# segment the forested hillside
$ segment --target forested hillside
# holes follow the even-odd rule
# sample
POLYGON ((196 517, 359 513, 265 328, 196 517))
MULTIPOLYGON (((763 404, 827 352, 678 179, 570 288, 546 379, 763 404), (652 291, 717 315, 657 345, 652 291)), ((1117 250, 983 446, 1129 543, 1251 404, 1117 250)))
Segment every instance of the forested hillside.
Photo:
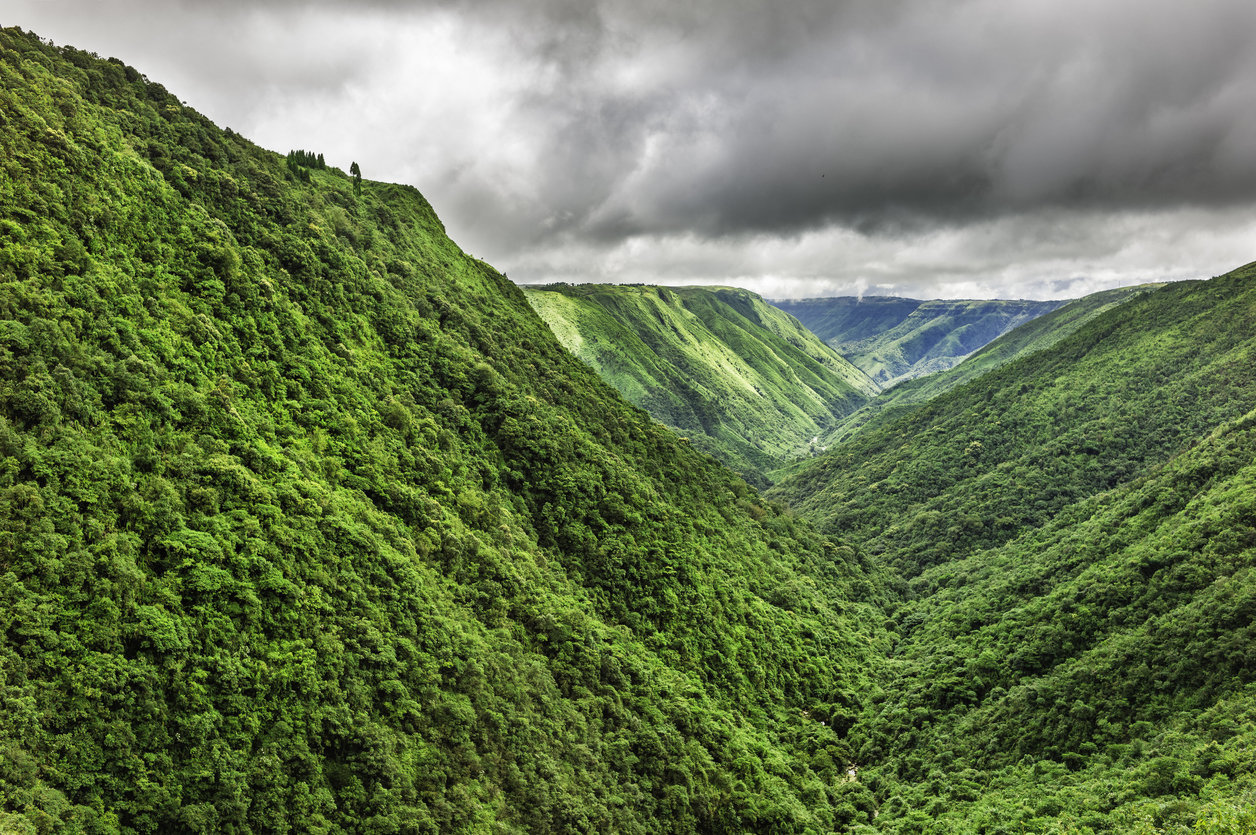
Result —
POLYGON ((812 449, 814 440, 832 430, 838 420, 861 405, 879 389, 869 378, 822 343, 795 320, 748 291, 729 288, 587 285, 526 288, 528 298, 563 343, 635 404, 752 479, 763 483, 767 472, 812 449))
POLYGON ((1068 508, 1044 527, 998 548, 928 570, 911 584, 914 601, 901 608, 894 676, 860 725, 862 776, 885 800, 877 824, 883 832, 955 831, 1070 831, 1247 833, 1256 830, 1256 435, 1256 410, 1219 427, 1195 446, 1131 484, 1068 508))
POLYGON ((1182 450, 1225 421, 1235 419, 1256 405, 1256 293, 1250 280, 1252 267, 1206 282, 1179 282, 1138 296, 1094 319, 1051 348, 1006 364, 909 412, 897 421, 882 422, 801 468, 774 491, 829 532, 851 536, 882 555, 889 565, 909 577, 934 564, 1005 542, 1026 527, 1040 526, 1070 504, 1138 477, 1182 450))
MULTIPOLYGON (((835 449, 799 465, 766 497, 697 447, 742 460, 752 478, 857 407, 877 387, 751 293, 731 289, 558 287, 531 296, 562 339, 629 394, 646 392, 704 433, 685 441, 625 399, 559 342, 517 286, 456 247, 419 191, 346 173, 314 149, 275 153, 217 126, 126 65, 3 28, 0 46, 0 832, 294 832, 1253 833, 1256 816, 1256 263, 1219 278, 1089 296, 1013 333, 935 381, 907 384, 835 449)), ((896 300, 854 328, 861 339, 909 319, 896 300)))
POLYGON ((851 601, 873 594, 854 551, 823 539, 626 402, 560 346, 514 285, 452 244, 418 191, 348 176, 313 151, 275 154, 217 127, 131 68, 8 29, 0 31, 0 738, 0 828, 6 831, 155 832, 745 831, 828 832, 873 819, 874 802, 866 787, 842 781, 850 751, 846 738, 879 653, 867 607, 851 601))
POLYGON ((1256 264, 1213 280, 1166 285, 1104 311, 1046 350, 1023 356, 906 412, 889 411, 830 453, 802 466, 775 491, 833 535, 840 535, 893 570, 902 601, 893 617, 897 636, 888 678, 857 726, 863 777, 883 802, 876 825, 882 832, 963 831, 1164 831, 1247 832, 1256 822, 1256 691, 1252 625, 1256 620, 1256 481, 1256 412, 1256 264))
POLYGON ((943 371, 960 363, 963 359, 1005 333, 1066 304, 1062 301, 992 300, 918 300, 889 297, 840 297, 772 302, 776 306, 794 316, 819 337, 886 389, 907 380, 943 371))

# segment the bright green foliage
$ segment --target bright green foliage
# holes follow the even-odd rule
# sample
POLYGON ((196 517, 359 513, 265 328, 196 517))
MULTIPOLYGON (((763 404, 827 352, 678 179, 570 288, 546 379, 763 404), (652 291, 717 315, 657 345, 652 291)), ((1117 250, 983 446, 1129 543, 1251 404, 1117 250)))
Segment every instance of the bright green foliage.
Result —
POLYGON ((840 781, 871 655, 865 608, 848 602, 867 583, 852 550, 826 542, 627 403, 559 345, 513 284, 451 243, 428 203, 414 189, 374 182, 355 199, 355 182, 338 170, 302 165, 309 179, 290 177, 285 158, 221 130, 125 65, 0 30, 0 828, 16 831, 149 832, 726 831, 828 832, 872 817, 840 781))
POLYGON ((814 440, 878 390, 876 385, 791 318, 748 291, 728 288, 560 284, 526 290, 529 300, 567 348, 590 365, 629 400, 752 479, 760 480, 785 459, 811 452, 814 440))
POLYGON ((897 635, 886 677, 856 727, 860 776, 880 803, 876 825, 881 832, 1141 832, 1243 831, 1242 811, 1256 789, 1256 321, 1256 264, 1219 278, 1166 285, 1103 311, 1046 350, 1025 355, 914 408, 887 410, 844 445, 801 468, 778 489, 836 536, 843 535, 896 570, 902 601, 891 618, 897 635))
MULTIPOLYGON (((1068 509, 1048 525, 999 548, 929 570, 913 583, 916 600, 902 608, 895 677, 860 726, 866 778, 904 800, 904 808, 928 809, 931 790, 944 799, 942 815, 960 832, 960 824, 1021 819, 1036 832, 1048 821, 1068 819, 1101 830, 1125 820, 1122 832, 1146 810, 1154 832, 1198 823, 1198 831, 1225 832, 1224 821, 1239 820, 1223 800, 1256 788, 1256 454, 1255 411, 1225 426, 1141 480, 1068 509)), ((886 832, 914 831, 909 816, 878 821, 886 832)))
POLYGON ((946 370, 1000 336, 1067 303, 1063 301, 994 300, 939 300, 921 301, 891 297, 840 297, 774 302, 776 306, 798 318, 809 329, 886 389, 906 380, 946 370))

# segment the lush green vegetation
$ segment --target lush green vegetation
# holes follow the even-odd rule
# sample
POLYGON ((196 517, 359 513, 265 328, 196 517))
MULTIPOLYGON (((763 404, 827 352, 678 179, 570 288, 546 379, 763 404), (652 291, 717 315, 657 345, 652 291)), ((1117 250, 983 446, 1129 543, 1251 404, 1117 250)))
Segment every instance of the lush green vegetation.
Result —
POLYGON ((852 536, 907 578, 942 562, 1006 542, 1027 527, 1039 527, 1070 504, 1143 475, 1225 421, 1239 417, 1256 404, 1256 302, 1247 268, 1208 282, 1180 282, 1138 296, 1093 319, 1049 350, 1024 356, 920 406, 888 414, 827 455, 803 465, 774 491, 833 535, 852 536))
POLYGON ((937 300, 923 301, 891 297, 838 297, 834 298, 773 302, 776 306, 798 318, 810 330, 885 388, 914 378, 946 370, 1000 336, 1066 303, 1062 301, 992 300, 937 300))
POLYGON ((1211 281, 1170 284, 1103 310, 1046 350, 1029 353, 919 405, 886 409, 830 454, 801 466, 778 489, 832 536, 841 536, 891 568, 900 598, 892 616, 895 643, 889 671, 856 728, 862 777, 881 804, 876 827, 883 832, 1249 832, 1256 789, 1256 633, 1256 488, 1256 268, 1255 264, 1211 281))
POLYGON ((867 671, 883 648, 869 642, 866 572, 850 549, 828 542, 627 403, 561 347, 515 286, 450 243, 429 204, 414 189, 360 180, 301 151, 285 158, 220 129, 129 67, 6 29, 0 32, 0 749, 0 830, 24 832, 832 831, 872 817, 870 794, 842 780, 867 671))
MULTIPOLYGON (((1256 264, 1210 282, 1186 282, 1058 310, 933 383, 912 384, 838 448, 798 467, 773 491, 818 525, 799 520, 629 403, 559 343, 516 286, 458 249, 418 191, 339 171, 314 150, 275 154, 219 128, 125 65, 0 29, 0 830, 20 832, 656 832, 1252 833, 1256 818, 1256 264)), ((709 382, 714 404, 747 386, 790 401, 818 427, 858 404, 830 353, 743 291, 563 288, 534 296, 561 335, 632 342, 592 305, 657 321, 655 366, 634 346, 599 354, 644 389, 670 361, 750 368, 709 382)))
POLYGON ((1204 832, 1248 832, 1256 821, 1256 514, 1256 417, 1256 410, 1220 428, 1144 478, 1069 508, 1047 525, 999 548, 930 569, 912 582, 910 601, 899 610, 895 673, 861 725, 863 776, 887 801, 877 822, 882 831, 1186 831, 1198 821, 1204 832))
POLYGON ((878 390, 877 386, 793 319, 748 291, 728 288, 591 285, 555 285, 527 289, 528 299, 557 334, 561 342, 634 403, 757 483, 783 461, 813 451, 814 441, 878 390))
POLYGON ((899 383, 842 420, 834 430, 820 440, 820 446, 825 447, 848 440, 863 429, 868 422, 884 419, 882 412, 888 412, 890 416, 901 416, 904 407, 926 402, 1020 357, 1049 348, 1094 318, 1135 296, 1163 285, 1150 284, 1101 291, 1070 302, 1013 329, 993 341, 950 369, 899 383))

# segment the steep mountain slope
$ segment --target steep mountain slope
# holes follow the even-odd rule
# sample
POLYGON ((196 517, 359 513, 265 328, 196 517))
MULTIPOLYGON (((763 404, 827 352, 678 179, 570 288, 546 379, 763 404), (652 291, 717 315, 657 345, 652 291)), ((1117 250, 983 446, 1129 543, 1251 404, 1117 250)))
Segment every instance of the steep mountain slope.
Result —
POLYGON ((834 430, 820 440, 818 446, 827 447, 847 440, 885 412, 901 415, 902 408, 926 402, 1022 356, 1051 347, 1095 317, 1140 294, 1158 288, 1160 283, 1097 292, 1069 302, 1007 332, 950 369, 903 382, 884 392, 841 421, 834 430))
POLYGON ((784 459, 806 451, 811 442, 878 390, 871 381, 794 320, 748 291, 727 288, 590 285, 526 288, 529 300, 566 346, 629 399, 662 422, 681 431, 696 444, 757 481, 784 459))
POLYGON ((913 378, 946 370, 993 340, 1027 322, 1066 304, 1062 301, 992 300, 917 300, 879 297, 841 297, 772 303, 795 317, 884 388, 913 378))
POLYGON ((1189 831, 1241 833, 1256 825, 1256 488, 1256 416, 1253 410, 1138 481, 1066 510, 1050 524, 1002 547, 927 571, 913 584, 922 597, 898 614, 904 631, 891 698, 880 702, 860 726, 866 733, 859 755, 865 778, 897 801, 883 805, 876 825, 884 832, 913 832, 923 823, 948 831, 980 831, 984 825, 1048 832, 1053 820, 1099 831, 1189 831))
POLYGON ((850 726, 876 649, 850 587, 867 582, 851 550, 824 541, 628 404, 562 348, 512 284, 450 243, 429 204, 412 188, 353 180, 311 154, 275 155, 215 126, 129 67, 0 29, 0 708, 0 828, 9 831, 782 831, 831 831, 872 816, 866 796, 841 783, 850 726))
POLYGON ((1239 832, 1256 822, 1246 811, 1255 795, 1256 671, 1251 657, 1256 547, 1256 264, 1214 280, 1169 284, 1108 309, 1047 350, 1023 356, 901 415, 877 421, 844 445, 801 468, 775 490, 824 527, 884 561, 903 578, 892 667, 857 728, 863 777, 882 803, 876 827, 883 832, 994 830, 1179 831, 1239 832))

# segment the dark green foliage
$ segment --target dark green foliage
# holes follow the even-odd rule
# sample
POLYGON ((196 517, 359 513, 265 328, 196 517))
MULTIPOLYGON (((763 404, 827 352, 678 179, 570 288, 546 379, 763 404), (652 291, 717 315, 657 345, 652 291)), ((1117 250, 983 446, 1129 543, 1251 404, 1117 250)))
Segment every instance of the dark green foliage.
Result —
POLYGON ((821 343, 799 323, 746 290, 712 287, 675 287, 560 284, 526 290, 530 301, 564 344, 630 400, 759 484, 784 460, 813 452, 815 440, 878 390, 866 376, 821 343))
POLYGON ((310 169, 321 170, 326 168, 323 155, 303 150, 291 150, 286 157, 286 162, 289 172, 296 178, 307 183, 311 182, 310 169))
POLYGON ((300 158, 293 178, 286 160, 215 126, 125 65, 0 30, 0 672, 0 830, 110 832, 199 831, 727 831, 826 832, 870 812, 840 781, 873 647, 868 609, 848 602, 866 574, 851 550, 828 543, 630 406, 559 345, 509 281, 452 245, 428 203, 413 188, 375 183, 354 199, 360 179, 300 158))

